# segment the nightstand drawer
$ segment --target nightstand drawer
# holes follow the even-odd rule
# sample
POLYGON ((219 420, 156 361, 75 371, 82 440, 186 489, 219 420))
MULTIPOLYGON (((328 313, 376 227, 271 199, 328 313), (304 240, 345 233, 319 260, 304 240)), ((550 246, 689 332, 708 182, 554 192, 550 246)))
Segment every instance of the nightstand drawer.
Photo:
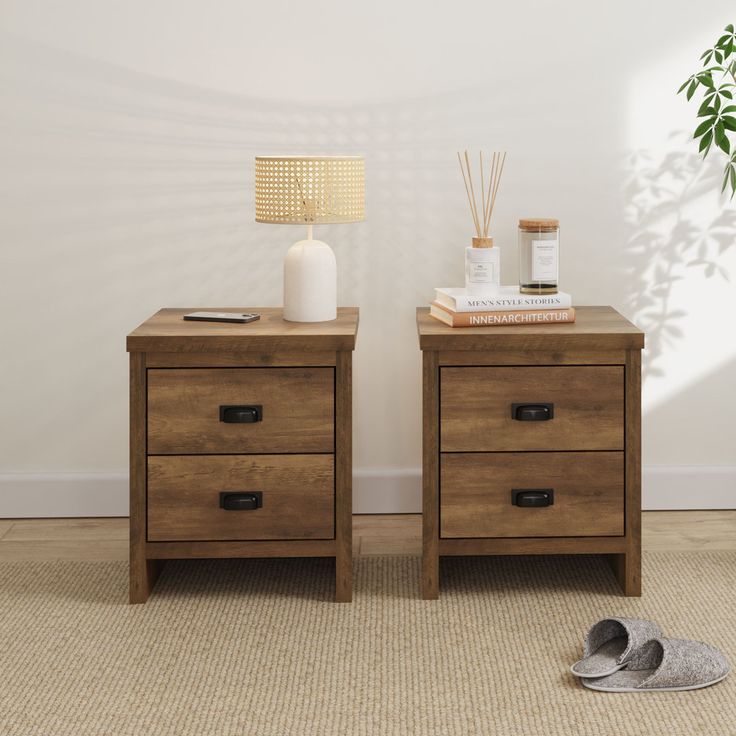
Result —
POLYGON ((566 452, 562 453, 464 453, 442 454, 440 464, 440 504, 441 538, 562 537, 618 536, 624 535, 624 454, 620 452, 566 452), (523 495, 516 502, 529 505, 513 505, 514 491, 523 495), (546 497, 551 505, 544 505, 546 497))
POLYGON ((330 539, 334 537, 334 457, 327 455, 189 456, 148 457, 148 541, 209 540, 259 540, 330 539), (220 497, 224 492, 231 497, 226 501, 220 497), (241 508, 227 510, 222 504, 241 508))
POLYGON ((624 366, 537 366, 531 367, 444 367, 440 369, 440 450, 453 452, 548 450, 623 450, 624 443, 624 366))
POLYGON ((329 367, 314 368, 148 369, 148 452, 152 454, 263 453, 334 452, 334 369, 329 367))

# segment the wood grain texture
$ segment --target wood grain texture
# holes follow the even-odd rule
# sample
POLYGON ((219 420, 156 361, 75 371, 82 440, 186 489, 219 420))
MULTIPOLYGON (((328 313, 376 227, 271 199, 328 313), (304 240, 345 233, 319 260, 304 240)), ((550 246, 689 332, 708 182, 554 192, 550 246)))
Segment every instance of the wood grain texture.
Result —
POLYGON ((197 368, 232 367, 280 367, 303 366, 334 366, 336 361, 336 353, 329 351, 306 351, 271 354, 263 352, 215 353, 149 353, 146 357, 147 368, 182 368, 186 367, 197 368))
POLYGON ((286 322, 283 318, 283 310, 279 308, 253 307, 223 307, 213 308, 192 307, 188 308, 162 309, 128 335, 127 340, 127 351, 133 352, 172 353, 252 352, 273 354, 286 352, 350 350, 354 348, 358 322, 358 309, 354 307, 339 307, 337 319, 329 322, 311 323, 286 322), (256 312, 261 313, 261 320, 244 324, 183 321, 183 315, 195 311, 256 312))
POLYGON ((150 457, 148 461, 148 541, 195 541, 317 539, 330 539, 334 537, 334 459, 332 455, 277 455, 221 456, 191 455, 150 457), (263 493, 261 508, 250 511, 228 511, 219 507, 219 494, 223 491, 239 492, 258 491, 263 493))
POLYGON ((626 463, 625 472, 626 494, 626 537, 627 543, 626 554, 612 557, 613 569, 626 596, 641 596, 641 410, 641 353, 637 350, 630 350, 627 355, 626 370, 626 463))
POLYGON ((424 350, 423 357, 423 467, 422 478, 423 488, 422 595, 424 599, 437 599, 439 595, 439 417, 439 373, 437 352, 424 350))
POLYGON ((569 324, 556 324, 471 328, 460 329, 452 328, 429 316, 428 307, 417 308, 417 322, 421 350, 501 350, 524 351, 547 350, 556 352, 571 350, 619 350, 644 348, 644 333, 609 306, 576 307, 576 322, 569 324))
POLYGON ((287 541, 209 541, 149 542, 146 546, 147 556, 151 559, 174 559, 274 557, 334 557, 336 553, 335 540, 289 540, 287 541))
POLYGON ((329 367, 313 368, 272 368, 152 369, 148 371, 148 450, 149 454, 210 453, 275 453, 334 452, 334 369, 329 367), (219 405, 250 405, 263 405, 263 420, 250 424, 230 424, 219 420, 219 405))
POLYGON ((626 357, 626 350, 578 350, 556 351, 549 350, 541 352, 530 350, 441 350, 439 354, 439 366, 521 365, 624 365, 626 357))
POLYGON ((462 453, 442 454, 440 461, 440 513, 442 538, 563 537, 617 536, 624 534, 624 456, 621 452, 513 453, 462 453), (512 504, 512 489, 543 489, 554 490, 554 505, 541 508, 523 508, 512 504))
POLYGON ((336 602, 350 602, 352 598, 352 414, 352 352, 342 351, 337 354, 337 363, 335 375, 335 526, 336 602))
POLYGON ((535 366, 531 367, 444 367, 440 369, 441 421, 441 448, 443 452, 550 450, 624 450, 624 368, 620 366, 535 366), (511 403, 535 403, 550 402, 554 404, 554 418, 547 421, 518 421, 512 418, 511 403))
POLYGON ((129 384, 130 418, 129 466, 130 478, 130 546, 129 597, 130 603, 144 603, 149 595, 160 569, 160 563, 147 559, 146 554, 146 421, 146 377, 145 354, 131 354, 129 384))
POLYGON ((625 537, 576 537, 566 538, 487 538, 441 539, 439 543, 440 555, 466 556, 471 555, 524 555, 547 554, 606 554, 619 553, 626 547, 625 537))

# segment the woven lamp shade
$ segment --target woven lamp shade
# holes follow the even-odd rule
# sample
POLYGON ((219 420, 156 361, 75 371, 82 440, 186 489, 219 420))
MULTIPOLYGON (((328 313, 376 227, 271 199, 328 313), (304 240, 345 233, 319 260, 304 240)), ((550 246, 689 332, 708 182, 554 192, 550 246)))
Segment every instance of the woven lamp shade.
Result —
POLYGON ((364 180, 364 161, 362 157, 317 156, 313 157, 285 157, 256 156, 255 196, 256 222, 290 224, 345 223, 364 220, 365 185, 364 180))

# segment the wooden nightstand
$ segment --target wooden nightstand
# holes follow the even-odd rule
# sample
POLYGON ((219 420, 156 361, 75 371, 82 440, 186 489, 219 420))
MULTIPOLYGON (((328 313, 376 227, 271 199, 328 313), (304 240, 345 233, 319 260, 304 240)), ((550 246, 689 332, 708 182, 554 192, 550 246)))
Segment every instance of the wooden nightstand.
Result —
POLYGON ((422 584, 424 598, 438 598, 440 555, 546 554, 608 554, 625 595, 637 596, 641 593, 640 410, 640 363, 645 334, 610 307, 580 307, 574 324, 453 329, 430 317, 427 308, 417 309, 417 323, 423 358, 423 561, 422 584))
POLYGON ((336 557, 336 600, 352 600, 352 472, 351 365, 358 324, 358 308, 340 308, 337 321, 322 323, 292 323, 283 321, 281 308, 218 308, 205 311, 260 312, 259 322, 236 324, 182 321, 182 315, 202 309, 162 309, 126 337, 130 361, 130 603, 145 602, 153 586, 162 560, 176 558, 260 557, 336 557))

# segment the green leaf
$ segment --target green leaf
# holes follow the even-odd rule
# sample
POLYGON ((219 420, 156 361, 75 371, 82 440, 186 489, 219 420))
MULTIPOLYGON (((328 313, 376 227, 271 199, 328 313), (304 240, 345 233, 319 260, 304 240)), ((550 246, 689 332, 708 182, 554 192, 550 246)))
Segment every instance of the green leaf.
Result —
MULTIPOLYGON (((699 148, 699 152, 703 152, 704 149, 709 149, 713 138, 713 131, 711 130, 706 133, 703 137, 700 142, 699 148)), ((707 155, 708 150, 706 150, 704 156, 707 155)))
POLYGON ((724 52, 725 58, 727 58, 732 54, 733 50, 733 38, 724 48, 724 52))
POLYGON ((731 199, 736 193, 736 167, 732 166, 730 176, 730 180, 732 191, 731 199))
POLYGON ((734 32, 734 28, 733 24, 730 24, 726 26, 724 30, 728 32, 733 34, 734 32))
POLYGON ((681 85, 677 92, 678 95, 680 93, 691 83, 692 77, 690 77, 681 85))
POLYGON ((729 116, 725 116, 720 119, 723 121, 724 128, 731 131, 736 131, 736 118, 729 116))
POLYGON ((736 111, 736 105, 728 105, 721 110, 721 114, 725 114, 727 113, 736 111))
POLYGON ((688 101, 691 99, 694 93, 697 88, 699 83, 697 79, 693 79, 690 84, 687 91, 686 96, 688 101))
POLYGON ((705 132, 713 127, 713 118, 703 121, 696 129, 694 133, 693 138, 697 138, 704 134, 705 132))
POLYGON ((720 47, 730 39, 730 35, 726 33, 726 35, 721 36, 718 40, 715 45, 720 48, 720 47))
POLYGON ((707 94, 706 94, 698 110, 697 117, 701 117, 706 114, 710 114, 708 112, 709 109, 713 110, 710 105, 711 102, 716 92, 712 92, 707 94))
POLYGON ((721 194, 725 191, 726 187, 729 182, 731 172, 731 168, 730 164, 727 164, 725 170, 722 185, 721 194))
POLYGON ((708 49, 702 53, 700 57, 701 60, 707 55, 712 53, 713 51, 712 49, 708 49))
POLYGON ((720 98, 719 96, 715 96, 714 109, 719 112, 721 104, 720 98))
POLYGON ((732 100, 734 98, 733 97, 732 93, 728 90, 724 89, 720 91, 720 94, 725 97, 732 100))
POLYGON ((726 154, 730 154, 730 143, 727 137, 724 134, 720 139, 716 138, 716 143, 726 154))
POLYGON ((719 51, 715 51, 714 55, 716 60, 719 64, 721 64, 723 60, 723 54, 719 51))
POLYGON ((711 88, 715 86, 711 74, 708 72, 704 72, 698 75, 697 74, 697 79, 704 85, 711 88))

